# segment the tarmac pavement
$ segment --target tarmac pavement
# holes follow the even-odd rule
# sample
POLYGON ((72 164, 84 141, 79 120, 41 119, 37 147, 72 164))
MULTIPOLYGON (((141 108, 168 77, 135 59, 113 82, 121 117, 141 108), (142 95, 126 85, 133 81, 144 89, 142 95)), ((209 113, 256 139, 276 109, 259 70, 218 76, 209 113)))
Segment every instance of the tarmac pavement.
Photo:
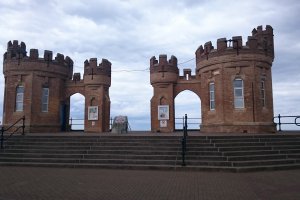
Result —
POLYGON ((85 169, 60 168, 6 167, 0 166, 0 200, 83 200, 180 200, 208 200, 212 199, 229 200, 296 200, 300 199, 300 170, 274 171, 243 173, 211 172, 179 171, 131 170, 85 169))

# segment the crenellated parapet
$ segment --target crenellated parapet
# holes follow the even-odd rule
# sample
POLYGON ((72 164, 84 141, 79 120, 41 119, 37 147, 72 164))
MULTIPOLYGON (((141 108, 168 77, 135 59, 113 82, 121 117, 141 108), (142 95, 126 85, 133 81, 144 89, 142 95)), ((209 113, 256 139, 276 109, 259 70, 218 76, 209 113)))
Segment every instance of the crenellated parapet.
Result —
POLYGON ((4 66, 3 72, 20 70, 25 71, 40 71, 63 74, 69 77, 67 78, 72 78, 73 68, 73 62, 71 58, 67 56, 66 57, 62 54, 58 53, 53 59, 53 52, 45 49, 43 57, 39 57, 39 53, 38 49, 29 49, 29 57, 27 54, 26 46, 24 42, 19 43, 17 39, 12 42, 10 40, 7 45, 7 50, 4 54, 3 60, 4 66))
POLYGON ((273 32, 273 28, 269 25, 267 25, 265 30, 263 30, 262 26, 258 26, 255 30, 255 27, 252 32, 252 36, 248 36, 246 43, 246 45, 243 45, 242 36, 237 36, 230 38, 232 39, 221 38, 217 40, 217 46, 216 48, 213 46, 211 41, 207 42, 202 46, 202 45, 195 51, 196 57, 196 63, 213 58, 218 57, 225 55, 236 55, 238 56, 244 54, 250 54, 255 55, 259 54, 270 58, 272 62, 274 58, 274 49, 273 32))
POLYGON ((84 74, 87 75, 92 75, 90 74, 97 75, 105 75, 110 77, 111 75, 111 62, 110 62, 106 59, 102 59, 102 62, 97 65, 97 58, 90 58, 90 60, 85 60, 84 65, 84 74))
POLYGON ((167 56, 168 55, 159 55, 159 60, 156 59, 154 55, 150 60, 150 76, 151 84, 160 82, 164 83, 169 82, 176 82, 178 78, 179 74, 179 71, 177 63, 177 59, 175 56, 171 56, 171 57, 168 61, 167 56))
POLYGON ((98 66, 97 59, 98 58, 90 58, 90 60, 85 60, 84 65, 84 80, 85 84, 101 84, 109 86, 111 85, 111 62, 106 59, 102 59, 102 61, 98 66))
POLYGON ((158 61, 154 55, 150 60, 150 73, 155 73, 164 71, 167 72, 171 72, 179 74, 178 73, 177 59, 173 54, 169 60, 167 60, 167 55, 159 55, 159 59, 158 61))

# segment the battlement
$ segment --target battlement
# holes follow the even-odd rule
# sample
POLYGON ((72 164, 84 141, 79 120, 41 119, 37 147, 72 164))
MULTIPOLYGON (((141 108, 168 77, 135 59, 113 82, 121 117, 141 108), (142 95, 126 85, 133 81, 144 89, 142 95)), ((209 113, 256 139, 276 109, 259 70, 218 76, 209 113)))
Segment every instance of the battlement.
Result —
POLYGON ((85 60, 84 65, 84 74, 87 75, 105 75, 111 77, 111 62, 110 62, 106 59, 102 59, 102 62, 97 65, 97 58, 90 58, 90 60, 85 60))
POLYGON ((158 61, 154 55, 150 60, 150 73, 165 72, 172 72, 178 74, 179 74, 177 59, 173 54, 169 60, 167 60, 167 55, 162 54, 164 55, 159 55, 159 59, 158 61))
POLYGON ((14 40, 13 42, 9 41, 7 45, 7 50, 4 54, 4 58, 3 61, 6 62, 11 62, 18 61, 18 63, 23 62, 42 62, 47 63, 48 66, 50 64, 61 65, 71 68, 73 68, 73 62, 71 58, 67 56, 65 58, 63 54, 57 53, 56 57, 53 60, 53 55, 52 51, 46 50, 44 52, 44 56, 39 58, 39 54, 38 49, 30 49, 29 52, 29 56, 27 56, 26 46, 24 42, 22 42, 19 44, 18 40, 14 40))
POLYGON ((242 37, 240 36, 235 36, 231 39, 221 38, 217 40, 217 48, 215 49, 211 41, 205 43, 203 47, 202 45, 195 51, 196 57, 196 61, 198 62, 203 60, 207 60, 214 57, 219 56, 230 54, 235 54, 237 55, 246 53, 263 54, 272 58, 274 58, 274 49, 273 32, 273 28, 269 25, 267 25, 265 30, 263 30, 262 26, 258 26, 256 30, 255 27, 252 31, 252 36, 248 36, 247 41, 245 46, 243 46, 242 37))

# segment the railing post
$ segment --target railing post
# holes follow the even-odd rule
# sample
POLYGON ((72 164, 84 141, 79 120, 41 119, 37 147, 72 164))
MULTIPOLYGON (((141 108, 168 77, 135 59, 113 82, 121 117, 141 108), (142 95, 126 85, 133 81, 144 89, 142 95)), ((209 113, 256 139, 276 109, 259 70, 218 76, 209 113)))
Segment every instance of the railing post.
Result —
POLYGON ((187 114, 185 114, 185 119, 184 124, 185 130, 184 128, 185 132, 184 130, 184 136, 186 139, 187 133, 187 114))
POLYGON ((69 123, 70 131, 72 131, 72 116, 70 119, 70 125, 69 123))
POLYGON ((186 152, 186 145, 187 129, 187 114, 185 114, 184 121, 184 125, 183 129, 184 128, 183 130, 184 132, 182 140, 182 166, 186 166, 185 158, 186 152))
POLYGON ((25 116, 23 116, 22 121, 22 134, 24 137, 25 133, 25 116))
POLYGON ((1 149, 3 149, 4 135, 4 128, 2 125, 1 130, 1 139, 0 137, 1 141, 1 149))
POLYGON ((283 131, 281 129, 281 117, 279 113, 278 118, 279 131, 283 131))
POLYGON ((300 116, 296 116, 295 119, 295 124, 296 126, 300 126, 300 123, 297 123, 297 119, 299 119, 300 117, 300 116))

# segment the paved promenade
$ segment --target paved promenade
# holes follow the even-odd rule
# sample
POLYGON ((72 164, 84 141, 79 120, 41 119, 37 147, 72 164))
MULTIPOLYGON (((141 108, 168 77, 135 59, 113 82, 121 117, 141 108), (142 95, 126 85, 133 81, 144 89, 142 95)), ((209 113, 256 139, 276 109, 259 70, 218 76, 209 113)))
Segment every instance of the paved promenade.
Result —
POLYGON ((0 167, 0 200, 56 200, 60 199, 67 200, 91 200, 95 199, 100 200, 184 200, 207 200, 211 199, 230 200, 295 200, 300 199, 300 170, 276 171, 245 173, 203 172, 161 171, 108 170, 100 169, 80 169, 58 168, 41 168, 19 167, 0 167))

